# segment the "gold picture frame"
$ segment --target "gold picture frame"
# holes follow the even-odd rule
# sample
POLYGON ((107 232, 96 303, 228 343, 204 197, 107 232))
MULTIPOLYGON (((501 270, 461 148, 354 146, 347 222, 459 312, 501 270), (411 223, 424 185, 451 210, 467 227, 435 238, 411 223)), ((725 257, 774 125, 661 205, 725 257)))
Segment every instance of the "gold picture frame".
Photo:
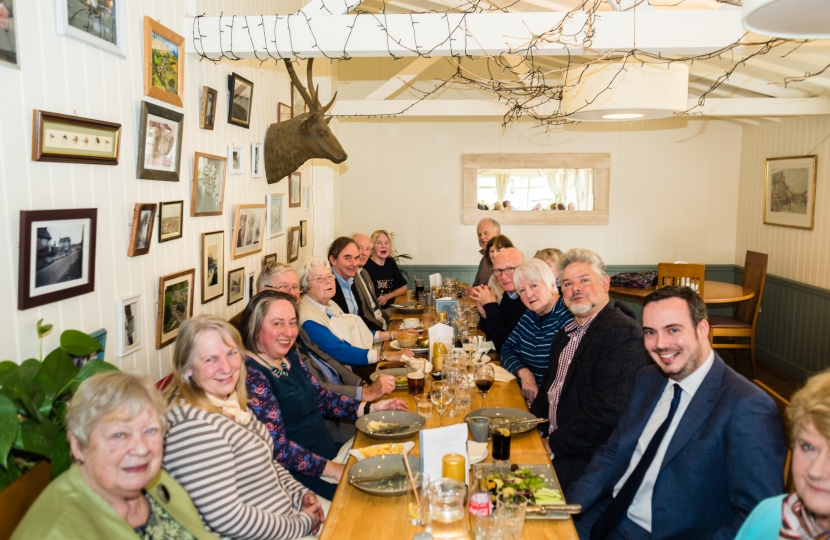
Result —
POLYGON ((252 254, 259 253, 263 250, 266 227, 266 204, 242 204, 237 206, 235 215, 231 247, 231 259, 234 260, 252 254))
POLYGON ((817 161, 816 155, 789 157, 767 158, 765 165, 764 192, 764 224, 798 229, 813 230, 815 218, 815 204, 817 161))
POLYGON ((176 340, 181 323, 192 316, 193 312, 195 277, 195 267, 184 271, 160 277, 159 282, 157 319, 156 324, 156 348, 161 349, 176 340))
POLYGON ((157 207, 155 203, 137 203, 134 208, 134 212, 132 222, 128 250, 128 256, 133 257, 148 254, 150 250, 157 207))
POLYGON ((202 93, 200 97, 200 128, 213 131, 216 117, 216 109, 218 98, 218 93, 216 90, 206 86, 203 86, 202 93))
POLYGON ((179 107, 183 107, 184 85, 184 38, 148 16, 144 16, 144 94, 179 107))

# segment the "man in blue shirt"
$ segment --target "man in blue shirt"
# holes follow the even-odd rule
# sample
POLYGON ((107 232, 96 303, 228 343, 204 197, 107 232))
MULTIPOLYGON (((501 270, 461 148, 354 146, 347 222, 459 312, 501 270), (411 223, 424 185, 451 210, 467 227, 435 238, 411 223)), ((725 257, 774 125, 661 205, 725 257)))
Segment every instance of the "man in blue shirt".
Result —
POLYGON ((371 307, 361 296, 355 281, 356 275, 360 267, 359 261, 360 257, 357 245, 353 239, 346 237, 338 237, 330 246, 328 252, 328 260, 336 279, 336 291, 333 300, 344 312, 360 316, 372 332, 386 330, 380 322, 384 319, 371 311, 371 307))

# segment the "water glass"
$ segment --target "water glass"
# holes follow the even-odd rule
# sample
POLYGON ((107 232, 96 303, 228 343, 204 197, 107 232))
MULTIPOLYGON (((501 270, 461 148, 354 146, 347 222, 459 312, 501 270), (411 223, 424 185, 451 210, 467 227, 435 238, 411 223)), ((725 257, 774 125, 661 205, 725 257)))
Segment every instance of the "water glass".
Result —
POLYGON ((414 490, 410 488, 407 492, 408 502, 407 507, 406 518, 413 526, 423 526, 427 524, 428 501, 427 492, 429 485, 429 474, 413 470, 412 473, 415 480, 418 485, 414 490), (415 494, 417 491, 417 499, 415 494))
POLYGON ((428 513, 427 517, 428 525, 431 529, 433 538, 457 538, 464 537, 469 530, 465 500, 467 490, 463 482, 447 478, 443 478, 432 482, 427 492, 428 506, 428 513))
POLYGON ((455 410, 462 411, 469 410, 471 406, 471 390, 464 380, 464 383, 458 387, 456 389, 454 393, 455 410))
POLYGON ((497 498, 496 502, 495 515, 498 529, 501 534, 500 537, 506 540, 522 540, 524 523, 527 504, 527 497, 517 494, 500 494, 497 498))
POLYGON ((433 407, 431 402, 429 396, 421 394, 415 397, 417 408, 417 414, 425 418, 430 418, 432 415, 432 411, 433 407))

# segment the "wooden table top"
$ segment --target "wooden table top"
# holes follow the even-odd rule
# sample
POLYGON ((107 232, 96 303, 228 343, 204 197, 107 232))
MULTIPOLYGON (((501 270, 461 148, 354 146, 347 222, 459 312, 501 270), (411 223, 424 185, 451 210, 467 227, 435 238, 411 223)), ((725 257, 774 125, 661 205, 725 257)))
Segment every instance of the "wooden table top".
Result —
MULTIPOLYGON (((754 296, 754 291, 751 289, 738 284, 707 280, 704 284, 704 294, 703 299, 706 304, 714 304, 738 302, 750 299, 754 296)), ((647 295, 656 290, 655 286, 644 288, 636 288, 612 286, 609 291, 611 293, 642 301, 647 295)))
MULTIPOLYGON (((348 484, 347 474, 343 474, 321 534, 321 540, 340 539, 358 539, 375 540, 396 539, 407 540, 425 528, 411 525, 406 506, 408 499, 406 495, 383 497, 369 495, 348 484)), ((523 464, 550 464, 539 433, 535 430, 511 436, 511 462, 523 464)), ((578 539, 572 520, 527 520, 524 530, 524 538, 537 540, 578 539)), ((490 407, 509 407, 527 411, 527 407, 519 387, 514 380, 506 383, 496 381, 488 394, 487 402, 490 407)), ((384 442, 367 436, 358 430, 353 448, 360 448, 384 442)), ((408 395, 407 388, 394 391, 390 396, 406 401, 411 411, 416 410, 414 398, 408 395)), ((444 417, 443 426, 461 423, 468 411, 460 411, 459 416, 452 418, 444 417)), ((411 454, 420 457, 419 434, 411 437, 397 442, 413 441, 415 445, 411 454)), ((439 415, 433 410, 433 415, 427 420, 425 428, 439 427, 439 415)), ((471 410, 481 408, 481 396, 477 392, 472 395, 471 410)), ((357 461, 351 456, 346 465, 346 471, 357 461)), ((432 380, 428 377, 427 392, 432 380)), ((489 454, 486 462, 493 462, 489 454)), ((392 320, 401 319, 393 314, 392 320)))

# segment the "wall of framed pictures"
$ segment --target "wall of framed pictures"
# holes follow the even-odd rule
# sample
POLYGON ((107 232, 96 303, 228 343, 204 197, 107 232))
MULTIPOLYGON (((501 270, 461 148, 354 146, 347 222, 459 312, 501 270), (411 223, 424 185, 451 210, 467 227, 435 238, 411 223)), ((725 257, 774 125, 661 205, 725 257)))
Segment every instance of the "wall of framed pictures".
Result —
MULTIPOLYGON (((288 235, 262 234, 261 250, 248 247, 239 258, 232 259, 233 228, 238 205, 266 205, 266 195, 285 197, 284 212, 278 216, 286 230, 305 220, 314 231, 314 207, 288 207, 288 180, 269 186, 252 158, 260 158, 267 127, 277 120, 278 102, 290 103, 291 84, 284 67, 247 61, 210 64, 173 48, 177 43, 155 25, 153 31, 164 37, 151 44, 176 60, 176 68, 163 79, 164 91, 179 96, 183 105, 144 93, 145 16, 181 37, 188 34, 182 23, 187 14, 187 2, 116 0, 113 4, 116 33, 104 39, 82 36, 73 28, 57 33, 55 2, 15 2, 16 64, 0 63, 0 164, 0 212, 8 218, 0 221, 0 240, 7 247, 0 259, 0 349, 0 357, 20 361, 39 355, 36 324, 41 317, 57 329, 44 339, 44 350, 55 348, 62 330, 75 329, 88 333, 104 328, 111 338, 104 359, 124 369, 139 369, 158 379, 169 371, 174 346, 170 341, 177 318, 188 311, 163 309, 161 349, 157 348, 159 290, 184 305, 192 304, 192 314, 210 313, 228 320, 247 304, 247 279, 252 271, 258 277, 263 256, 276 253, 278 262, 286 262, 288 235), (46 112, 121 126, 117 159, 95 159, 94 144, 104 147, 116 137, 93 125, 43 126, 42 137, 67 134, 75 161, 33 159, 33 111, 46 112), (22 309, 18 309, 20 262, 20 215, 24 211, 97 209, 95 242, 74 230, 88 231, 62 214, 39 216, 25 230, 30 241, 27 298, 22 309), (196 198, 208 205, 217 194, 217 172, 193 170, 196 153, 227 159, 229 146, 242 148, 237 157, 244 161, 242 174, 225 174, 217 206, 191 213, 194 179, 198 180, 196 198), (228 79, 234 73, 254 86, 250 100, 235 100, 248 107, 249 127, 228 123, 228 79), (214 275, 212 243, 205 258, 202 234, 223 231, 222 275, 214 275), (42 285, 37 275, 40 268, 53 263, 73 268, 77 260, 88 266, 66 283, 54 271, 42 285), (192 282, 171 277, 193 270, 192 282), (95 270, 91 292, 83 280, 95 270), (205 105, 205 87, 217 91, 205 105), (203 289, 205 275, 213 280, 203 289), (49 249, 41 253, 37 249, 41 244, 49 249)), ((196 0, 196 10, 209 16, 257 14, 275 11, 272 1, 196 0)), ((325 176, 337 178, 339 169, 315 161, 300 169, 304 185, 314 186, 315 171, 325 169, 325 176)), ((321 73, 315 76, 323 96, 331 95, 332 79, 321 62, 321 73)), ((311 235, 295 266, 318 249, 311 235)))

